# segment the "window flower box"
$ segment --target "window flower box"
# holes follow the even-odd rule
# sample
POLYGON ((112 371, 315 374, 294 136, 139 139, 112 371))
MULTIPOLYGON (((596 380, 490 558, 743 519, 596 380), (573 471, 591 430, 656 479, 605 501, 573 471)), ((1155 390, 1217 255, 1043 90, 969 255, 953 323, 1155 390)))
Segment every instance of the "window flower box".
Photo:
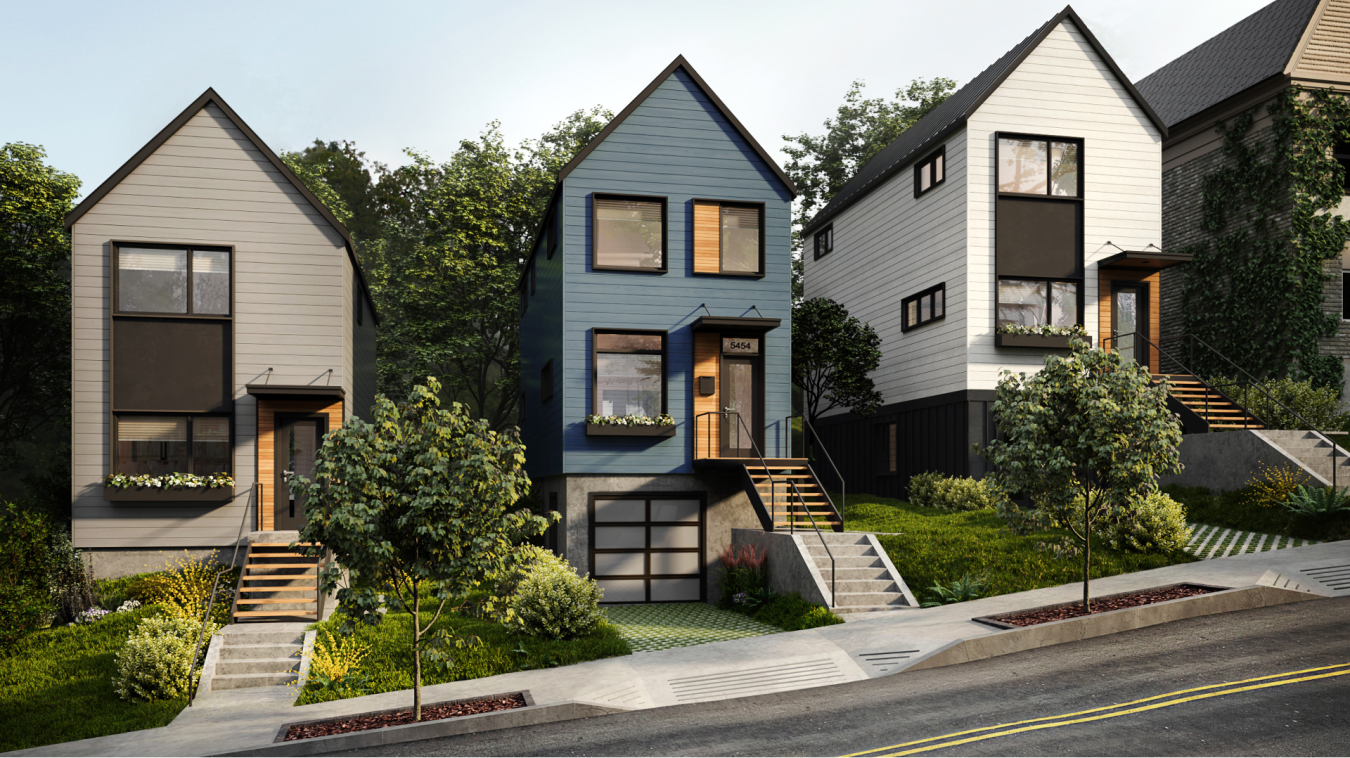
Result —
POLYGON ((234 498, 235 482, 229 474, 219 473, 202 476, 191 474, 173 473, 162 476, 111 474, 104 479, 104 500, 110 502, 216 503, 228 502, 234 498))
POLYGON ((591 415, 586 418, 586 436, 592 436, 673 437, 677 430, 672 416, 663 414, 655 417, 637 415, 613 416, 591 415))
POLYGON ((1083 340, 1091 347, 1093 339, 1078 327, 1067 329, 1063 327, 1012 327, 1004 326, 995 332, 995 344, 999 347, 1009 347, 1030 348, 1044 350, 1071 350, 1070 340, 1075 336, 1083 340))

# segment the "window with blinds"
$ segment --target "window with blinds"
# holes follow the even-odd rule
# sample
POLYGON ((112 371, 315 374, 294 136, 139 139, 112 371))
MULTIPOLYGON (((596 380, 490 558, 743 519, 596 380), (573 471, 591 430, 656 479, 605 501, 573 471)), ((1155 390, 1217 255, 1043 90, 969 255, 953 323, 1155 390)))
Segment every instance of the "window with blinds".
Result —
POLYGON ((117 292, 116 307, 118 313, 228 316, 231 312, 230 250, 216 249, 118 246, 116 257, 117 292))
POLYGON ((597 194, 593 201, 594 219, 593 268, 636 271, 666 271, 666 199, 654 198, 602 195, 597 194))
POLYGON ((200 475, 232 472, 230 428, 230 416, 148 416, 122 415, 117 417, 115 427, 116 436, 114 472, 129 475, 163 475, 175 473, 190 473, 200 475))
POLYGON ((742 203, 714 200, 694 200, 694 272, 702 274, 721 274, 761 276, 764 269, 764 204, 742 203))

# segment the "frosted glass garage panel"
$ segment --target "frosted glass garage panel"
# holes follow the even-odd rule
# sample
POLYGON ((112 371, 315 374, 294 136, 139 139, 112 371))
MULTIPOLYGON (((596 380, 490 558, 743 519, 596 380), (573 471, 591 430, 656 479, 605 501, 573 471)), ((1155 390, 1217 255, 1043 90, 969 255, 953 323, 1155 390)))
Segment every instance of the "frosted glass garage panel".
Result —
POLYGON ((644 500, 612 499, 596 499, 595 504, 595 521, 600 522, 641 522, 646 520, 646 504, 644 500))
POLYGON ((651 526, 651 548, 699 548, 699 528, 695 526, 651 526))
POLYGON ((595 548, 600 550, 619 549, 646 548, 646 528, 641 526, 631 527, 595 526, 595 548))
POLYGON ((668 575, 677 574, 698 575, 700 570, 699 553, 660 553, 654 552, 650 554, 651 564, 651 574, 656 575, 668 575))
POLYGON ((699 519, 700 502, 696 500, 653 500, 651 504, 651 520, 655 522, 689 522, 696 523, 699 519))
POLYGON ((626 575, 646 575, 645 553, 637 552, 633 553, 595 553, 594 572, 597 577, 603 576, 626 575))
POLYGON ((600 579, 596 583, 603 591, 602 602, 607 603, 640 602, 646 602, 646 595, 645 580, 638 579, 632 580, 600 579))
POLYGON ((651 579, 651 598, 652 602, 689 601, 700 601, 700 579, 695 578, 687 579, 651 579))

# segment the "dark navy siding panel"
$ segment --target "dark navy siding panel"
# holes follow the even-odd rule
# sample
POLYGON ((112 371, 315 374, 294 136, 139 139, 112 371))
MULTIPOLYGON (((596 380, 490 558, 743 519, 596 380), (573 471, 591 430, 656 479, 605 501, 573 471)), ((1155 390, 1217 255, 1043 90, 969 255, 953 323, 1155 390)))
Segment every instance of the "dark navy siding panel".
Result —
POLYGON ((526 447, 526 470, 534 479, 563 473, 563 448, 562 429, 565 391, 562 376, 563 352, 562 348, 564 283, 563 278, 564 243, 560 243, 552 259, 548 258, 547 251, 542 240, 533 258, 537 271, 536 293, 530 297, 529 306, 521 321, 521 386, 525 404, 525 422, 522 426, 522 439, 526 447), (541 369, 550 358, 554 361, 554 397, 546 403, 541 402, 541 369))
POLYGON ((373 422, 373 409, 377 392, 377 327, 371 302, 359 286, 354 288, 356 297, 361 299, 364 313, 360 324, 354 326, 353 335, 353 386, 352 413, 368 422, 373 422))
POLYGON ((693 471, 693 340, 690 325, 702 314, 701 302, 716 316, 755 316, 752 304, 764 315, 784 322, 765 339, 766 443, 770 454, 786 453, 785 419, 790 409, 790 193, 685 73, 676 71, 567 177, 563 185, 566 300, 562 316, 565 363, 561 375, 565 405, 561 426, 566 454, 564 468, 567 473, 653 474, 693 471), (592 412, 592 329, 625 328, 668 330, 668 410, 678 425, 676 437, 657 439, 585 437, 584 418, 592 412), (591 197, 596 191, 665 196, 669 199, 667 274, 650 274, 591 270, 591 197), (766 276, 759 279, 692 275, 692 200, 696 198, 765 202, 766 206, 766 276))

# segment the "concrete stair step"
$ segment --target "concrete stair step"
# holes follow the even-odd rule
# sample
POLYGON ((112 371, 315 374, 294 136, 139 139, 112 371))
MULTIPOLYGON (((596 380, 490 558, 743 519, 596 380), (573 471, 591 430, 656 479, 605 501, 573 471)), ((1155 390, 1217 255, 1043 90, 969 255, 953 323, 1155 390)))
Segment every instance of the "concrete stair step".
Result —
POLYGON ((887 606, 897 604, 903 605, 905 601, 903 594, 897 591, 855 592, 844 592, 842 586, 834 598, 839 606, 887 606))
MULTIPOLYGON (((884 569, 885 565, 880 556, 870 555, 856 555, 842 556, 836 555, 835 565, 839 570, 862 569, 884 569)), ((822 561, 825 565, 825 570, 829 569, 829 560, 823 557, 815 562, 818 570, 822 561)))
POLYGON ((284 657, 267 659, 244 659, 219 660, 216 665, 217 675, 249 675, 293 673, 297 671, 300 663, 299 658, 284 657))
POLYGON ((296 643, 274 644, 236 644, 228 641, 219 648, 219 655, 221 660, 254 660, 277 659, 292 657, 298 662, 301 648, 296 643))
POLYGON ((223 647, 233 646, 264 645, 288 645, 298 648, 302 646, 304 641, 303 634, 294 631, 248 630, 241 630, 232 629, 222 633, 223 641, 223 647))
MULTIPOLYGON (((839 568, 837 572, 840 581, 867 580, 880 580, 891 581, 888 570, 883 566, 862 568, 839 568)), ((825 566, 816 565, 822 576, 828 581, 832 574, 827 560, 825 566)))
POLYGON ((830 609, 838 615, 844 615, 854 613, 860 613, 897 610, 910 608, 910 606, 899 604, 893 604, 889 605, 864 605, 840 606, 830 609))
POLYGON ((298 681, 298 673, 262 673, 260 674, 238 674, 232 675, 216 674, 211 681, 212 690, 236 689, 284 685, 298 681))
MULTIPOLYGON (((900 596, 899 586, 889 578, 864 580, 860 579, 845 579, 841 578, 832 586, 841 599, 846 595, 857 595, 877 593, 893 593, 900 596)), ((827 571, 824 578, 827 588, 832 587, 827 571)))

